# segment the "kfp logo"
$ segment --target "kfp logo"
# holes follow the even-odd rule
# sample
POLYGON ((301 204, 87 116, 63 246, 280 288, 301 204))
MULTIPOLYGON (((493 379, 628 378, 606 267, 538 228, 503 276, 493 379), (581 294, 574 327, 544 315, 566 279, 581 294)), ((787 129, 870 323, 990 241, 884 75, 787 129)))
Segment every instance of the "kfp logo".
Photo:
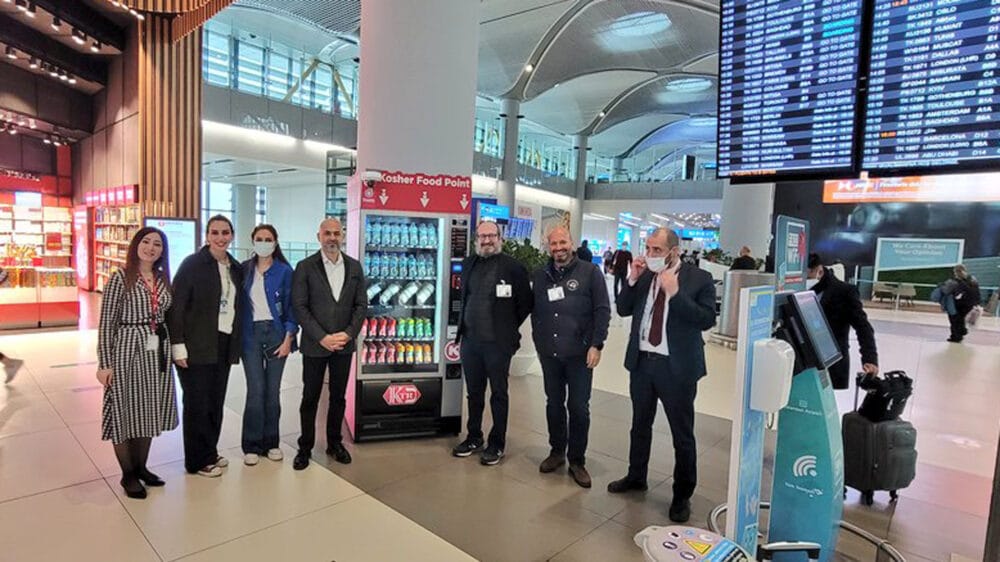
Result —
POLYGON ((383 394, 383 398, 386 403, 391 406, 399 406, 412 405, 419 401, 421 394, 418 388, 413 383, 407 383, 403 384, 391 384, 383 394))
POLYGON ((460 357, 460 345, 453 340, 446 344, 444 353, 445 355, 445 359, 450 362, 455 362, 459 361, 460 357))

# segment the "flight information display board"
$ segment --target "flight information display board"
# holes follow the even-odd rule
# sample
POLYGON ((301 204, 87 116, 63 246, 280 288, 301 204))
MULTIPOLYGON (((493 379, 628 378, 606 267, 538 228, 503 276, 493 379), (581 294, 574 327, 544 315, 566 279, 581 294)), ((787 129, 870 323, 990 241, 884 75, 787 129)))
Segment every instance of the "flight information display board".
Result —
POLYGON ((973 167, 997 163, 1000 158, 1000 79, 997 75, 1000 31, 1000 0, 875 0, 868 95, 866 109, 862 164, 864 169, 921 169, 973 167))
POLYGON ((862 0, 721 0, 719 120, 718 127, 718 173, 719 177, 802 175, 853 169, 860 33, 862 24, 862 0))

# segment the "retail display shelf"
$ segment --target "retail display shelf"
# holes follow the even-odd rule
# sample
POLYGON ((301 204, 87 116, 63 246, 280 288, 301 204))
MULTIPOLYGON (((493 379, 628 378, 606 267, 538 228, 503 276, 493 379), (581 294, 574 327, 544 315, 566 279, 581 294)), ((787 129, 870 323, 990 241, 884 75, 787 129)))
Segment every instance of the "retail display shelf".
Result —
POLYGON ((439 248, 428 246, 379 246, 367 245, 366 250, 370 252, 398 252, 421 251, 435 251, 439 248))

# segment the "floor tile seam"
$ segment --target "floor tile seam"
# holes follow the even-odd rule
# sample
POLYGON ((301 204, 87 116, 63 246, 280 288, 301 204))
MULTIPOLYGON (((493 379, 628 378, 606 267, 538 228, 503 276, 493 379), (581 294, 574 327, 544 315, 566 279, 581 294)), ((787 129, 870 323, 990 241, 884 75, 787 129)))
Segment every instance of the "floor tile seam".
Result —
POLYGON ((575 545, 586 539, 588 537, 610 523, 613 524, 622 525, 610 518, 578 537, 572 540, 570 543, 559 549, 553 554, 547 557, 546 560, 549 561, 557 558, 566 551, 570 549, 575 545))
MULTIPOLYGON (((403 476, 391 480, 374 487, 369 490, 364 491, 370 495, 376 491, 379 491, 391 485, 403 482, 408 479, 413 477, 422 476, 432 473, 452 460, 453 459, 445 458, 441 462, 427 468, 411 475, 403 476)), ((356 487, 361 487, 348 480, 345 476, 340 476, 356 487)))
POLYGON ((125 504, 125 500, 115 492, 113 485, 108 479, 112 477, 104 477, 102 479, 105 485, 135 527, 151 550, 160 561, 164 562, 165 558, 156 548, 139 523, 125 504))
POLYGON ((41 490, 20 496, 0 500, 0 506, 15 501, 32 498, 38 496, 54 492, 56 492, 77 486, 94 483, 100 481, 105 480, 107 477, 100 475, 98 477, 85 480, 75 481, 71 483, 41 490))
POLYGON ((319 512, 336 506, 346 502, 366 496, 372 497, 361 490, 360 493, 343 498, 334 502, 290 517, 249 531, 218 543, 207 546, 198 550, 192 551, 175 558, 166 559, 161 556, 161 560, 165 562, 174 562, 188 558, 202 553, 249 537, 256 534, 261 533, 284 524, 313 515, 319 512))

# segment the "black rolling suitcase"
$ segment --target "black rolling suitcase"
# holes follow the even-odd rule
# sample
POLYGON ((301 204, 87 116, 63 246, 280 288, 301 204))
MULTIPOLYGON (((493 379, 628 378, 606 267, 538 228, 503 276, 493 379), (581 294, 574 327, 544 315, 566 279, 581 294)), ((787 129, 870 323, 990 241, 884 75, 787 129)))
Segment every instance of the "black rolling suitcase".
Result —
POLYGON ((858 388, 866 388, 868 394, 861 408, 856 407, 858 395, 856 390, 855 405, 856 411, 845 414, 842 421, 842 431, 844 450, 845 484, 860 491, 864 505, 871 505, 874 500, 874 490, 888 490, 893 501, 897 498, 897 491, 908 486, 915 477, 916 459, 916 431, 912 424, 897 418, 912 390, 912 382, 903 372, 888 372, 884 378, 858 376, 857 382, 858 388), (887 395, 886 389, 893 389, 894 395, 887 395), (886 384, 893 379, 896 383, 886 384))

